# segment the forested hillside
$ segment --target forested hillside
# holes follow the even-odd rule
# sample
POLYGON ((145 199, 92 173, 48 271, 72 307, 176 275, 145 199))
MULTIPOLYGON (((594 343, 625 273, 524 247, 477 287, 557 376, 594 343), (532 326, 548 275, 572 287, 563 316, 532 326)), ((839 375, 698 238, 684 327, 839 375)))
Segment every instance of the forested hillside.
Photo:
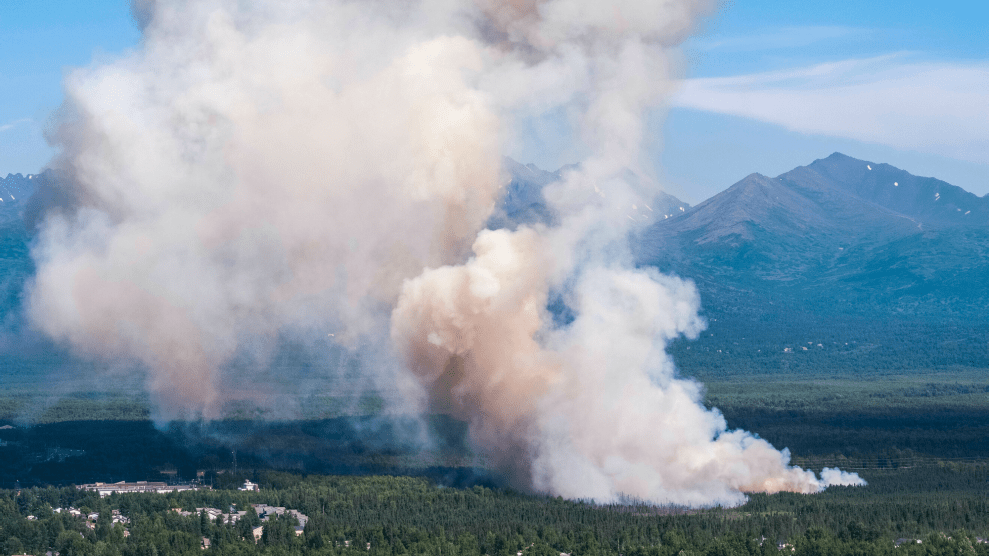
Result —
POLYGON ((989 198, 980 198, 937 179, 915 177, 902 170, 837 154, 773 178, 753 174, 682 215, 655 223, 636 240, 641 262, 695 281, 710 328, 695 342, 681 342, 672 347, 679 365, 689 374, 848 373, 989 367, 989 198))
POLYGON ((127 556, 203 554, 204 537, 210 542, 205 554, 276 555, 280 554, 451 555, 531 556, 656 555, 693 554, 863 554, 988 554, 989 548, 979 540, 989 528, 985 466, 939 465, 922 469, 869 474, 870 487, 838 487, 816 496, 784 494, 753 496, 747 505, 734 509, 685 510, 638 505, 601 506, 477 487, 469 489, 439 488, 421 479, 385 477, 325 477, 264 473, 251 476, 263 486, 257 494, 233 490, 244 476, 220 475, 219 489, 167 494, 117 494, 104 498, 72 488, 0 491, 0 543, 4 554, 56 552, 72 556, 127 556), (251 529, 260 524, 251 503, 263 503, 299 510, 309 518, 300 537, 293 534, 294 517, 264 521, 262 536, 256 542, 251 529), (212 522, 195 508, 246 509, 249 514, 237 523, 212 522), (74 517, 65 510, 71 506, 97 518, 74 517), (110 523, 113 509, 130 523, 110 523), (186 518, 172 509, 194 512, 186 518))

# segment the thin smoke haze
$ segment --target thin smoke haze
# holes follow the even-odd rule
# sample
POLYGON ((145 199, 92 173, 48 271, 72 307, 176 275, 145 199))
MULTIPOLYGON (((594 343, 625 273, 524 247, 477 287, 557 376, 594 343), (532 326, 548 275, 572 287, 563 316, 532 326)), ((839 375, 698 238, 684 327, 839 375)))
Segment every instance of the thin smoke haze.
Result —
POLYGON ((161 419, 219 417, 226 402, 245 396, 262 405, 282 404, 277 392, 234 388, 246 377, 234 362, 247 350, 262 364, 283 335, 332 343, 361 357, 361 374, 396 413, 446 412, 468 422, 471 442, 520 487, 605 502, 628 496, 656 502, 693 505, 740 504, 748 492, 816 492, 831 484, 863 484, 857 476, 830 469, 820 477, 789 465, 789 454, 743 431, 728 431, 720 413, 703 407, 700 384, 678 377, 665 345, 680 334, 695 338, 704 327, 693 283, 632 266, 627 237, 649 221, 639 210, 657 193, 646 180, 628 180, 629 171, 640 174, 646 114, 666 102, 675 86, 676 47, 712 8, 710 1, 594 2, 588 0, 359 2, 141 0, 134 8, 144 34, 140 48, 113 63, 77 70, 66 81, 66 102, 52 139, 61 152, 51 164, 71 182, 73 203, 47 215, 33 253, 39 270, 29 292, 29 315, 36 326, 89 357, 128 361, 147 369, 147 385, 161 419), (508 178, 501 164, 523 118, 562 107, 572 116, 576 141, 591 155, 543 190, 555 222, 486 230, 508 178), (558 325, 546 306, 560 298, 575 318, 558 325))

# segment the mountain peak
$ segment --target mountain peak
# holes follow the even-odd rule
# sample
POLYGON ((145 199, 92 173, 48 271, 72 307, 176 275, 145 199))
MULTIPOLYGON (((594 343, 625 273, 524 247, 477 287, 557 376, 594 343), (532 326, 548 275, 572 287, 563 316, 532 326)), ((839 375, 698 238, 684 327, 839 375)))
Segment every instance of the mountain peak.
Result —
POLYGON ((656 233, 677 235, 696 244, 735 246, 755 241, 759 236, 774 237, 788 245, 794 245, 806 238, 812 241, 840 245, 853 239, 900 237, 935 227, 985 225, 989 222, 989 202, 957 187, 935 179, 918 177, 887 164, 860 160, 835 151, 829 156, 772 178, 756 173, 751 174, 717 195, 705 201, 678 220, 656 224, 656 233))
POLYGON ((771 178, 758 173, 752 173, 723 192, 698 205, 681 218, 658 224, 675 233, 686 233, 699 244, 726 242, 733 244, 754 240, 757 229, 782 228, 796 230, 808 230, 814 227, 830 228, 828 221, 817 215, 812 202, 786 187, 779 178, 771 178))
POLYGON ((830 155, 822 160, 842 161, 846 161, 860 163, 864 161, 859 160, 840 152, 836 151, 830 155))
MULTIPOLYGON (((546 224, 552 223, 555 217, 542 195, 545 186, 562 179, 567 172, 578 169, 580 165, 566 165, 554 172, 545 171, 533 164, 522 164, 506 156, 503 161, 505 171, 511 179, 503 191, 502 198, 488 222, 488 228, 514 227, 520 224, 530 224, 538 222, 546 224)), ((654 181, 629 169, 625 169, 618 176, 640 195, 633 209, 639 211, 634 217, 630 214, 633 219, 640 222, 672 219, 681 216, 690 209, 690 205, 667 193, 659 191, 654 181)))
POLYGON ((957 226, 986 225, 989 221, 989 205, 986 198, 981 198, 961 188, 934 178, 914 176, 908 172, 887 164, 859 160, 837 152, 824 159, 816 160, 808 166, 799 167, 778 177, 787 182, 792 182, 804 188, 817 189, 825 188, 839 190, 857 197, 859 201, 873 204, 929 226, 957 226))

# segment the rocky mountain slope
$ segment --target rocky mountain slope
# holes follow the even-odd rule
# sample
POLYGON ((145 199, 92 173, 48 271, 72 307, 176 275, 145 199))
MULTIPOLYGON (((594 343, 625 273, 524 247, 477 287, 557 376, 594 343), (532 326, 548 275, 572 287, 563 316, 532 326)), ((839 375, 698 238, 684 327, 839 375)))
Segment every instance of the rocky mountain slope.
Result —
MULTIPOLYGON (((836 154, 773 178, 753 174, 677 218, 658 222, 637 239, 639 261, 694 280, 698 285, 711 326, 699 345, 682 359, 729 373, 730 360, 697 363, 698 352, 725 354, 749 349, 764 360, 767 352, 781 354, 774 365, 807 346, 872 346, 845 363, 875 367, 935 366, 944 365, 989 366, 989 198, 977 196, 939 180, 914 176, 900 169, 836 154)), ((835 358, 810 357, 807 365, 824 368, 840 364, 835 358)))

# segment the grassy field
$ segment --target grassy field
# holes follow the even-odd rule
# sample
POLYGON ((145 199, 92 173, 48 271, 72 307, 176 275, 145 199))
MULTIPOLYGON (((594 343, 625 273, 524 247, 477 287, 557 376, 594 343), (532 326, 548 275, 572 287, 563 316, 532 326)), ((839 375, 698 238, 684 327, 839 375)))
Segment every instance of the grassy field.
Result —
POLYGON ((780 374, 746 375, 730 378, 706 376, 701 372, 695 376, 707 387, 706 404, 730 412, 740 409, 761 409, 781 411, 793 410, 835 413, 882 411, 921 411, 966 410, 989 411, 989 369, 958 368, 944 371, 919 370, 893 373, 858 373, 851 371, 845 374, 784 376, 780 374))

